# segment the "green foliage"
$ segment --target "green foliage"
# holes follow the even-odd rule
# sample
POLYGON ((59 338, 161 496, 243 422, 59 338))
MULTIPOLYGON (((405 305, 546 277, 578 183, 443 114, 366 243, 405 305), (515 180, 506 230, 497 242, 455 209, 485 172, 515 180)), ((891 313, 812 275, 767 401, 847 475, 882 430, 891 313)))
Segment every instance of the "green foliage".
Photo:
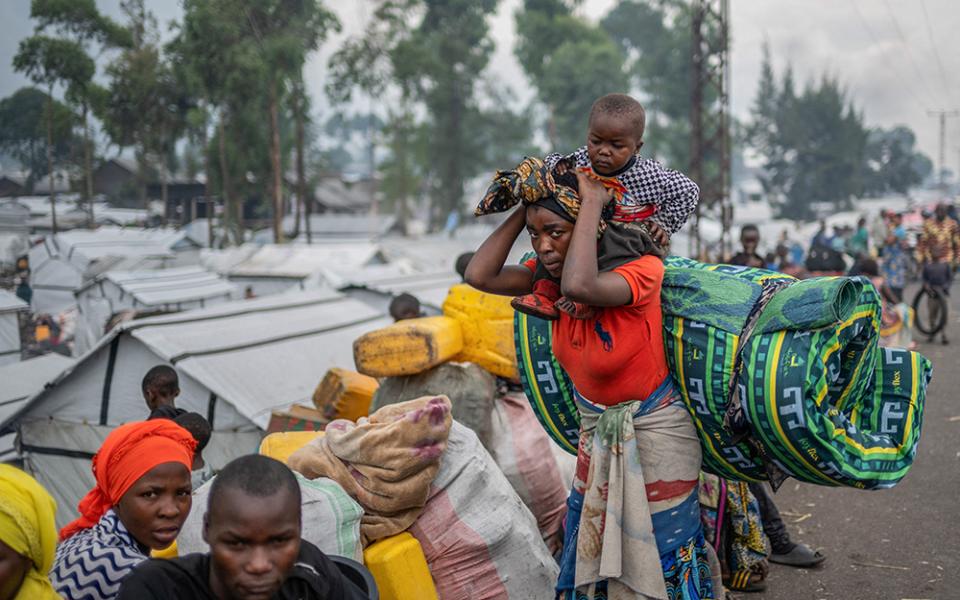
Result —
POLYGON ((537 89, 539 101, 547 108, 547 136, 554 150, 569 152, 585 143, 588 111, 596 98, 607 93, 628 91, 628 79, 624 70, 623 52, 602 29, 573 16, 571 4, 558 0, 527 0, 516 16, 517 30, 517 45, 515 53, 524 70, 537 89))
POLYGON ((69 86, 88 81, 92 78, 95 68, 93 61, 86 54, 80 44, 74 41, 39 35, 35 35, 21 41, 18 51, 13 60, 14 69, 23 73, 36 84, 51 87, 58 83, 69 86))
POLYGON ((932 162, 928 157, 914 150, 916 139, 914 133, 907 126, 899 126, 886 130, 874 127, 868 134, 866 147, 865 188, 866 194, 876 196, 888 193, 899 193, 904 194, 912 187, 920 183, 929 175, 933 168, 932 162))
POLYGON ((781 85, 777 85, 770 61, 769 51, 765 48, 760 84, 753 105, 753 119, 746 136, 764 159, 761 181, 768 195, 776 202, 783 217, 795 219, 810 219, 816 216, 811 205, 815 203, 831 203, 838 209, 848 208, 851 198, 864 192, 864 165, 867 137, 862 115, 856 111, 837 79, 823 77, 817 84, 809 83, 800 94, 796 93, 791 69, 786 69, 781 85))
MULTIPOLYGON (((32 87, 23 87, 8 97, 0 100, 0 151, 10 154, 28 171, 28 187, 32 188, 33 183, 48 174, 46 151, 46 119, 49 97, 47 93, 32 87)), ((52 103, 54 150, 54 161, 59 162, 69 159, 74 142, 73 133, 75 117, 69 108, 55 99, 52 103)))
POLYGON ((464 181, 486 170, 492 161, 502 166, 517 145, 529 139, 528 120, 508 111, 499 99, 501 91, 486 90, 480 86, 493 49, 486 20, 498 3, 494 0, 380 0, 365 34, 347 41, 331 59, 331 83, 327 88, 332 100, 345 103, 358 89, 376 98, 390 92, 400 96, 395 110, 390 111, 384 132, 390 156, 381 166, 384 193, 404 211, 406 201, 418 190, 425 187, 431 200, 431 225, 439 226, 450 211, 462 211, 464 181))

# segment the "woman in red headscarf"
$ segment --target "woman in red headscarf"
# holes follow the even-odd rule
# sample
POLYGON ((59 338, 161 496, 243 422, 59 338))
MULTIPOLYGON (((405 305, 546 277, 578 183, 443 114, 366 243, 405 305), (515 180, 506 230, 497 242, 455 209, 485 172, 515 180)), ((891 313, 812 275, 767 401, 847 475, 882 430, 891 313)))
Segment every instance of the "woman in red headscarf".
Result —
POLYGON ((190 433, 172 421, 160 419, 150 421, 130 423, 119 427, 110 433, 93 459, 92 469, 97 485, 79 502, 80 517, 60 530, 61 541, 50 577, 52 584, 63 597, 97 600, 110 600, 116 597, 123 579, 135 566, 149 557, 150 550, 167 548, 175 539, 191 508, 191 469, 196 442, 190 433))

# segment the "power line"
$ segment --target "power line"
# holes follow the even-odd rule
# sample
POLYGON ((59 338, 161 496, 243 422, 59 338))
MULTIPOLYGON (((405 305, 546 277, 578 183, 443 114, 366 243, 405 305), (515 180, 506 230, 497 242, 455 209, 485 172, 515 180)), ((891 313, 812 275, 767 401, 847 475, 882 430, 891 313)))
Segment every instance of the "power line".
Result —
MULTIPOLYGON (((876 46, 882 47, 883 45, 870 26, 858 6, 855 0, 849 0, 854 9, 862 25, 876 46)), ((924 102, 915 94, 913 89, 909 86, 902 86, 913 98, 915 102, 920 105, 931 104, 927 102, 924 102)), ((920 79, 928 95, 933 96, 922 77, 920 79)), ((919 76, 919 70, 917 72, 919 76)))
POLYGON ((893 23, 898 36, 905 49, 905 53, 909 59, 919 80, 922 84, 925 90, 932 100, 936 99, 935 94, 931 94, 931 89, 928 85, 921 69, 916 61, 912 51, 912 46, 907 40, 902 28, 890 5, 889 0, 883 0, 888 14, 893 23))
POLYGON ((928 12, 925 5, 925 0, 920 1, 921 6, 930 44, 937 64, 946 100, 952 101, 952 97, 948 88, 946 74, 934 39, 933 32, 930 22, 928 12))

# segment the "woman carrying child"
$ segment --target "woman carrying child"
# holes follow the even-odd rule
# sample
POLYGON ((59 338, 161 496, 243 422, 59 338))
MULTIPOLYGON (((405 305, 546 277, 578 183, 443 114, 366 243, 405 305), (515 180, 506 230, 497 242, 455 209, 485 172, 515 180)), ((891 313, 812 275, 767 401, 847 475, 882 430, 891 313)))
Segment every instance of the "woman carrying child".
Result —
MULTIPOLYGON (((565 598, 663 598, 692 600, 723 597, 719 566, 703 535, 697 490, 702 453, 695 429, 668 372, 663 345, 660 294, 664 265, 657 255, 646 254, 607 271, 599 272, 597 231, 610 195, 602 183, 578 169, 579 206, 575 215, 569 206, 550 196, 520 207, 481 245, 466 271, 466 282, 486 292, 515 296, 532 293, 537 265, 561 281, 562 293, 568 300, 595 308, 594 314, 583 320, 562 310, 552 325, 554 354, 576 387, 581 426, 577 468, 569 500, 558 592, 565 598), (526 228, 537 257, 521 266, 504 264, 515 241, 526 228)), ((630 156, 636 152, 639 140, 626 122, 590 119, 590 154, 600 145, 599 155, 609 156, 609 147, 626 144, 630 156)))

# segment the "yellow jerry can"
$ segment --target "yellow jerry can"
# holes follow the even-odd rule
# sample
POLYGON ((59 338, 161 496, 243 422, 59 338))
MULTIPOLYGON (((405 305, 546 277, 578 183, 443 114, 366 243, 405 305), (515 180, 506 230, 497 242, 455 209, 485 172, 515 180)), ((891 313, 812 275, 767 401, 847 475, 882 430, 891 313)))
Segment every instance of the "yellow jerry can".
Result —
POLYGON ((369 546, 363 553, 364 563, 375 579, 381 600, 437 600, 438 596, 422 549, 418 541, 409 532, 403 532, 394 536, 382 539, 369 546))
POLYGON ((354 421, 369 414, 370 405, 374 394, 379 386, 379 382, 375 378, 346 369, 336 368, 331 368, 325 375, 313 394, 313 402, 327 420, 344 419, 354 421))
POLYGON ((463 350, 463 339, 460 325, 456 320, 441 316, 400 321, 387 327, 364 334, 354 342, 354 361, 359 372, 374 377, 400 376, 420 373, 451 359, 463 350))
POLYGON ((491 373, 515 381, 519 381, 516 359, 513 324, 514 310, 510 305, 510 297, 484 293, 466 284, 453 285, 442 307, 444 315, 455 319, 460 323, 462 331, 463 349, 452 359, 461 362, 473 362, 491 373))
POLYGON ((262 440, 259 449, 259 454, 273 458, 286 464, 289 457, 296 451, 317 437, 324 435, 323 431, 290 431, 284 432, 271 433, 262 440))

